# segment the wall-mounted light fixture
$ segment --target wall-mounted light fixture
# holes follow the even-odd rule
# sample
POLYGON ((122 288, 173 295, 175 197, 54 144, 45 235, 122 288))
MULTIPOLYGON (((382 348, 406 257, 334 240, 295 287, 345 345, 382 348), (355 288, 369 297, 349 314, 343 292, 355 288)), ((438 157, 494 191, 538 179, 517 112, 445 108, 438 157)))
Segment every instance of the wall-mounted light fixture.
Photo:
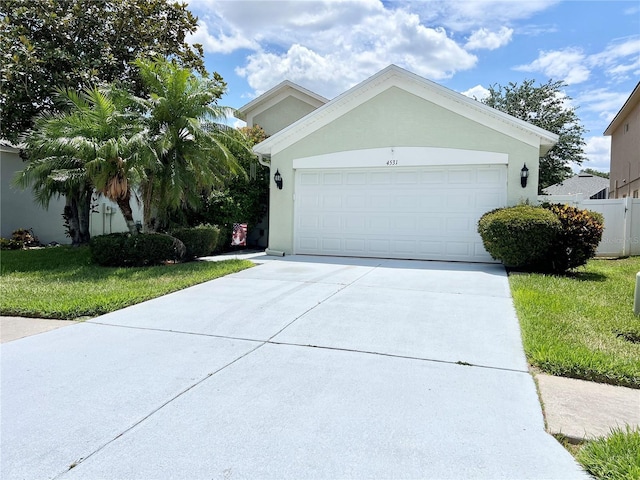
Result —
POLYGON ((526 162, 520 172, 521 181, 521 185, 524 189, 527 185, 527 180, 529 176, 529 170, 526 165, 526 162))
POLYGON ((283 180, 281 175, 277 169, 276 172, 274 175, 274 180, 279 190, 283 188, 283 180))

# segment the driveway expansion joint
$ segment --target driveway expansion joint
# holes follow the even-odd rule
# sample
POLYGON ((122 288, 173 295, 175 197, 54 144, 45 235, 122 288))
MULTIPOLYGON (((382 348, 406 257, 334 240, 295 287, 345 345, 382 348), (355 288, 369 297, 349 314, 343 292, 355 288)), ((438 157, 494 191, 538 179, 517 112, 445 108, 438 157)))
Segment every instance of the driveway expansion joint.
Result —
POLYGON ((202 378, 181 391, 157 407, 152 410, 141 418, 106 442, 98 447, 89 454, 74 461, 63 471, 53 477, 53 480, 59 479, 68 472, 75 468, 88 459, 92 457, 114 442, 122 437, 143 423, 151 417, 197 386, 203 383, 207 380, 264 346, 266 342, 262 342, 261 344, 248 351, 226 364, 212 372, 208 373, 202 378))
POLYGON ((346 352, 370 355, 428 362, 448 364, 457 366, 472 367, 484 369, 502 371, 516 373, 523 373, 530 375, 529 369, 524 370, 515 368, 500 367, 488 365, 475 364, 464 361, 460 361, 444 360, 396 354, 380 352, 354 349, 316 345, 273 341, 271 339, 265 342, 266 344, 292 346, 307 348, 313 348, 326 350, 346 352))

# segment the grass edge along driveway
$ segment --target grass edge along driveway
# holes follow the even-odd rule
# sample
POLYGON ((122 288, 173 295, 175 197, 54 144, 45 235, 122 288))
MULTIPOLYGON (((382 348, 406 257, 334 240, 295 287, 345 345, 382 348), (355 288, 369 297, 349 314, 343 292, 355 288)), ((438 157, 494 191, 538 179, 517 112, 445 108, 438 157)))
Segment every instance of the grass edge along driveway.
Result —
POLYGON ((136 268, 110 268, 92 264, 88 247, 63 247, 26 250, 1 251, 0 258, 2 300, 0 306, 0 314, 5 315, 61 319, 73 319, 98 316, 204 282, 249 268, 254 265, 248 260, 229 260, 218 262, 193 262, 136 268))
POLYGON ((529 363, 542 371, 550 374, 636 388, 640 388, 640 318, 633 314, 633 301, 636 275, 640 268, 640 256, 621 259, 593 259, 573 274, 562 276, 531 273, 510 273, 509 279, 515 306, 521 326, 524 347, 529 363))

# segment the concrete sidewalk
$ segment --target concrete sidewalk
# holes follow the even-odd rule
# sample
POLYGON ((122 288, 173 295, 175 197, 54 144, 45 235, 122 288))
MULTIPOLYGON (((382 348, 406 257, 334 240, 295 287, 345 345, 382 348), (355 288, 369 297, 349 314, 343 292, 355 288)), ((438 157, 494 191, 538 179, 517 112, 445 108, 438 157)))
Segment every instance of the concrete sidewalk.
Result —
POLYGON ((588 477, 559 443, 546 433, 533 379, 528 371, 504 269, 498 266, 374 260, 289 257, 278 260, 84 322, 2 344, 0 348, 2 373, 2 478, 357 478, 584 479, 588 477))

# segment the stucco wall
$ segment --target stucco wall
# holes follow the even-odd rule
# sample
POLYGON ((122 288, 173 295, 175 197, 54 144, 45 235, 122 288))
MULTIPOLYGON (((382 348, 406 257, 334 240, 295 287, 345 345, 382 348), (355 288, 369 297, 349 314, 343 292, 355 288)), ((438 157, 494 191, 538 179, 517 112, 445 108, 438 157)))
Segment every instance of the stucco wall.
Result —
POLYGON ((58 242, 63 244, 70 243, 70 239, 66 237, 62 217, 65 203, 64 198, 51 198, 48 210, 43 209, 39 204, 35 203, 31 189, 23 190, 13 186, 12 181, 16 172, 24 169, 26 165, 21 159, 17 153, 6 151, 0 151, 1 210, 0 215, 1 230, 0 235, 5 238, 11 238, 12 231, 22 228, 31 228, 42 243, 58 242))
POLYGON ((262 127, 267 135, 270 136, 295 122, 317 108, 299 99, 292 96, 288 96, 277 104, 254 116, 251 121, 251 125, 258 125, 262 127))
POLYGON ((538 173, 538 149, 452 112, 396 87, 392 87, 365 103, 351 110, 341 117, 274 155, 271 160, 273 173, 277 168, 285 181, 283 190, 271 188, 270 203, 269 248, 290 253, 293 249, 293 196, 294 180, 293 159, 336 152, 362 149, 405 146, 414 147, 426 146, 506 153, 509 157, 507 202, 511 206, 527 200, 535 204, 537 197, 538 173), (520 184, 520 171, 525 162, 529 168, 530 176, 527 188, 523 189, 520 184))
MULTIPOLYGON (((66 236, 62 216, 65 204, 65 197, 51 198, 49 206, 46 210, 34 201, 31 189, 22 190, 12 185, 12 181, 16 172, 24 169, 26 165, 16 152, 3 150, 0 153, 0 173, 1 189, 0 210, 1 237, 10 238, 13 231, 20 228, 31 228, 41 243, 46 244, 54 241, 63 244, 71 244, 71 239, 66 236)), ((117 205, 101 196, 96 196, 93 201, 94 211, 90 216, 90 234, 94 236, 104 234, 127 231, 126 223, 122 214, 117 205)), ((133 198, 131 204, 135 221, 143 221, 142 209, 133 198)))
POLYGON ((640 189, 640 103, 638 103, 621 123, 612 136, 611 145, 610 188, 610 192, 611 198, 621 198, 624 196, 632 197, 635 191, 640 189), (628 124, 628 129, 624 127, 628 124))

